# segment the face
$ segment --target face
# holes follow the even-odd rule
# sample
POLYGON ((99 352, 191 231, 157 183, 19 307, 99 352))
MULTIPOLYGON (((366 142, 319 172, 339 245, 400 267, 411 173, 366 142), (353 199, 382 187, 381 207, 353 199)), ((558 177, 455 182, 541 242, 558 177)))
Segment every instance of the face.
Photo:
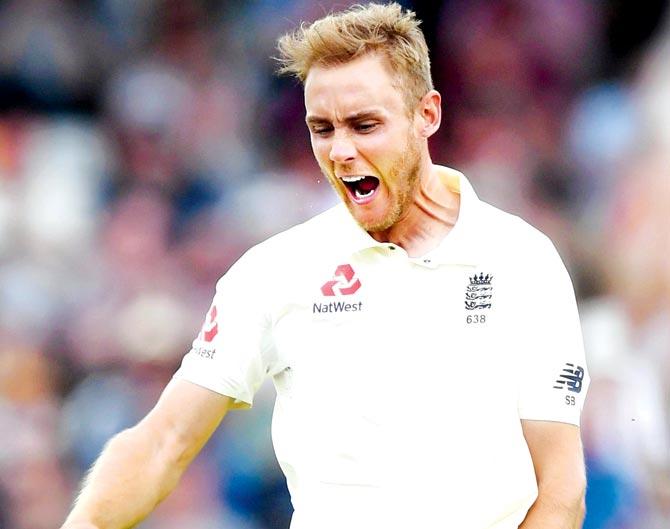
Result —
POLYGON ((393 78, 385 67, 380 56, 370 54, 344 64, 326 67, 317 65, 311 68, 305 82, 306 120, 309 128, 313 152, 321 169, 359 224, 369 232, 385 231, 403 218, 417 191, 422 160, 422 140, 415 130, 415 122, 408 112, 402 93, 394 86, 393 78))

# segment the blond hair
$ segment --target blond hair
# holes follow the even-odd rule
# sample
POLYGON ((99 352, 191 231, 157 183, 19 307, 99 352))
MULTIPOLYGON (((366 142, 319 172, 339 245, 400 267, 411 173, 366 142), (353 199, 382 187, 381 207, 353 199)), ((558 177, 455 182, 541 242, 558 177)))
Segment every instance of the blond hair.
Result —
POLYGON ((371 3, 367 5, 355 5, 344 11, 328 15, 308 25, 303 22, 297 30, 286 34, 278 40, 279 60, 279 74, 292 74, 304 84, 310 69, 314 65, 332 66, 345 63, 369 53, 380 53, 386 60, 386 64, 397 78, 398 87, 402 92, 409 110, 413 111, 420 99, 433 88, 428 51, 424 36, 414 13, 410 11, 404 11, 398 3, 382 4, 371 3))

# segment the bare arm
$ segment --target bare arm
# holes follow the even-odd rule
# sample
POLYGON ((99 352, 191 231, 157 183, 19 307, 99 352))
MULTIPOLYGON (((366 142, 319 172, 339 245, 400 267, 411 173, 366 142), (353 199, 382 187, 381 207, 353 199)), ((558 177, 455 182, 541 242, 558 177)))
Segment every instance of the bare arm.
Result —
POLYGON ((153 410, 137 425, 120 433, 111 439, 92 468, 69 516, 62 529, 120 529, 132 527, 143 519, 174 489, 184 471, 218 426, 226 413, 230 403, 229 398, 183 380, 173 380, 167 387, 153 410))
POLYGON ((519 529, 581 529, 585 512, 584 498, 586 483, 582 446, 578 426, 563 423, 539 421, 522 421, 523 432, 530 451, 537 479, 539 492, 536 500, 519 529))

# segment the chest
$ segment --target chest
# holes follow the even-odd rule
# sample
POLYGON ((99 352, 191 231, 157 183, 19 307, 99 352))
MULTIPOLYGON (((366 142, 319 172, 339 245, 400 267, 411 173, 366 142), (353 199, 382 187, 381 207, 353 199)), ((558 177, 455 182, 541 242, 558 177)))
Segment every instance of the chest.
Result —
POLYGON ((492 268, 455 265, 430 267, 405 259, 388 259, 381 261, 344 263, 304 277, 294 303, 278 309, 273 328, 273 337, 278 356, 288 368, 277 379, 280 396, 305 400, 323 407, 337 395, 338 405, 378 408, 401 395, 421 395, 428 400, 440 402, 467 397, 482 391, 501 391, 510 396, 510 377, 514 376, 513 350, 507 332, 505 304, 506 287, 492 268))

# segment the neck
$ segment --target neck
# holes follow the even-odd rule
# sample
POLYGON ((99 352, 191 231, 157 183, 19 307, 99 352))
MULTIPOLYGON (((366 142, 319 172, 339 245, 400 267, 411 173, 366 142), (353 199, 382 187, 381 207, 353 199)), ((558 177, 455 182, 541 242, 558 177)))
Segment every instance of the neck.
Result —
POLYGON ((405 249, 411 257, 421 257, 439 245, 444 238, 453 228, 457 220, 460 207, 460 194, 458 190, 458 172, 430 164, 422 173, 415 191, 413 199, 402 218, 387 230, 369 233, 373 238, 381 242, 391 242, 405 249))

